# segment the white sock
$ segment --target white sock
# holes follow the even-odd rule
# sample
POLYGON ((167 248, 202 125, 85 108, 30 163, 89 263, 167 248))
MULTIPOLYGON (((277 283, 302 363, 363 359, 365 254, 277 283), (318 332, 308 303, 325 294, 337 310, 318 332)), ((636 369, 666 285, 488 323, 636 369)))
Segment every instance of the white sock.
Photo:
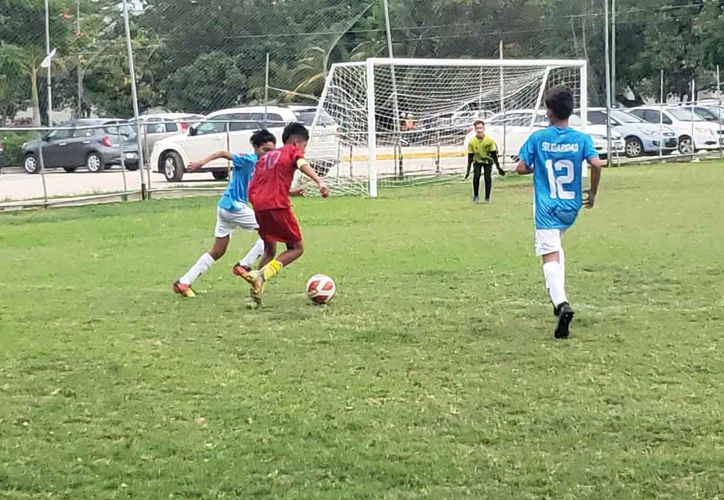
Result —
POLYGON ((186 285, 191 285, 198 277, 209 269, 215 262, 212 256, 208 253, 204 253, 193 266, 189 269, 187 273, 179 279, 179 282, 186 285))
POLYGON ((546 282, 546 286, 551 299, 554 305, 557 307, 564 302, 568 302, 565 290, 565 277, 563 269, 560 262, 548 262, 543 265, 543 269, 546 282))
POLYGON ((565 288, 565 255, 562 247, 559 251, 559 264, 560 264, 563 275, 563 285, 565 288))
POLYGON ((264 251, 264 244, 263 239, 259 238, 254 245, 248 252, 244 258, 239 261, 239 265, 251 269, 253 265, 262 255, 264 251))

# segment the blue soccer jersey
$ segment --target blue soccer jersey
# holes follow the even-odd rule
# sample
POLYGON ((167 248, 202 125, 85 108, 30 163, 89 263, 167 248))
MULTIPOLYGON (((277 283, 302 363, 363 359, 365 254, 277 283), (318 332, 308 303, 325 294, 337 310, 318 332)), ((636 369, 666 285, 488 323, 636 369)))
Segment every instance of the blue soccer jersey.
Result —
POLYGON ((574 223, 582 205, 582 179, 584 171, 584 160, 589 161, 598 156, 590 136, 570 128, 562 128, 551 126, 531 135, 520 150, 519 157, 528 167, 533 169, 534 183, 534 208, 536 229, 566 229, 574 223))
POLYGON ((232 154, 232 175, 226 190, 220 200, 218 206, 223 209, 228 211, 235 212, 241 210, 241 205, 248 205, 248 187, 253 175, 258 156, 254 153, 241 155, 232 154))

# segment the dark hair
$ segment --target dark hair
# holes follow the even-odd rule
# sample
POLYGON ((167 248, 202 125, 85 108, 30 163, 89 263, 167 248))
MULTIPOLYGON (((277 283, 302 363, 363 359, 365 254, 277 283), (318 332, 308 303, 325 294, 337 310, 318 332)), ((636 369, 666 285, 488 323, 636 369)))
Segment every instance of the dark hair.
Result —
POLYGON ((477 125, 481 125, 485 126, 485 122, 481 119, 478 119, 473 122, 473 126, 476 127, 477 125))
POLYGON ((574 100, 572 92, 569 89, 561 87, 557 87, 549 90, 546 95, 545 104, 554 116, 560 120, 567 120, 572 115, 574 107, 574 100))
POLYGON ((268 142, 273 142, 276 146, 276 137, 271 132, 266 129, 262 129, 253 133, 250 139, 250 142, 254 148, 259 148, 264 144, 268 142))
POLYGON ((296 137, 305 141, 309 141, 309 132, 303 124, 296 122, 292 122, 284 128, 282 139, 283 144, 287 144, 290 139, 296 137))

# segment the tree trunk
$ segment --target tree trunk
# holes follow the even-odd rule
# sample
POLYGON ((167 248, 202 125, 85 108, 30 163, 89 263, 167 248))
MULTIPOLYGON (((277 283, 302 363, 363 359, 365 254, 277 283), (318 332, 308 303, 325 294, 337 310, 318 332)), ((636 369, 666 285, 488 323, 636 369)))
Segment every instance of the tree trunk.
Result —
POLYGON ((37 67, 33 66, 30 71, 31 87, 31 97, 33 113, 33 126, 37 127, 41 126, 40 113, 40 108, 38 90, 37 83, 38 85, 38 78, 37 67))

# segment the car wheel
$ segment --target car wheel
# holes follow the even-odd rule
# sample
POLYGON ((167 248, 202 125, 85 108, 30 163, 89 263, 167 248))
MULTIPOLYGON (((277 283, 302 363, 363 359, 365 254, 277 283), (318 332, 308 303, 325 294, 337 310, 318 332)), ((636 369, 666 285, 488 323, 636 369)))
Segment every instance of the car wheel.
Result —
POLYGON ((678 149, 681 154, 694 154, 695 150, 693 142, 691 138, 687 136, 683 136, 679 138, 679 144, 678 149))
POLYGON ((632 158, 636 158, 642 156, 643 152, 643 144, 638 138, 634 137, 626 138, 625 149, 625 153, 627 157, 632 158))
POLYGON ((64 167, 64 170, 69 173, 72 173, 76 171, 77 167, 64 167))
POLYGON ((213 171, 212 174, 215 180, 224 180, 228 179, 228 172, 229 171, 226 170, 222 171, 213 171))
POLYGON ((164 174, 168 182, 178 182, 182 180, 184 174, 185 168, 183 161, 178 153, 171 151, 164 156, 164 174))
POLYGON ((24 164, 24 170, 29 174, 36 174, 40 172, 40 164, 38 160, 34 154, 30 154, 25 157, 24 164))
POLYGON ((88 155, 86 159, 86 166, 90 173, 99 173, 103 171, 104 167, 103 159, 101 157, 98 153, 93 152, 88 155))

